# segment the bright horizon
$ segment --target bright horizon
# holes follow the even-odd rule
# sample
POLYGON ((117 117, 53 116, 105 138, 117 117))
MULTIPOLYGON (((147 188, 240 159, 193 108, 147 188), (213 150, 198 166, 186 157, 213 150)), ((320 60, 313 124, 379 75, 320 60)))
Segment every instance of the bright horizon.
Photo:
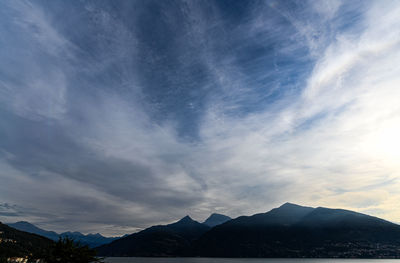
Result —
POLYGON ((321 206, 348 209, 400 223, 400 2, 391 0, 377 1, 224 1, 122 1, 82 2, 32 0, 22 1, 5 0, 0 3, 0 166, 0 222, 27 221, 47 230, 103 234, 109 236, 131 233, 152 225, 172 222, 188 214, 201 222, 213 212, 235 217, 268 211, 286 202, 315 207, 321 206))

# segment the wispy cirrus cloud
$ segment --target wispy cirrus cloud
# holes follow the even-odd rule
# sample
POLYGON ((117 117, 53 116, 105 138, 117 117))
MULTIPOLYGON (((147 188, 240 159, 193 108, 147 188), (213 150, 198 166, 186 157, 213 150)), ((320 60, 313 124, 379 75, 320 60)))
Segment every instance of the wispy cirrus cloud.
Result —
POLYGON ((258 2, 227 4, 222 1, 194 2, 174 1, 167 5, 160 2, 88 2, 76 3, 55 2, 49 6, 29 1, 3 2, 0 41, 5 48, 0 55, 1 118, 0 127, 0 199, 5 203, 24 207, 17 212, 4 206, 1 219, 24 218, 55 231, 76 230, 113 235, 133 231, 154 224, 170 222, 189 213, 195 218, 202 219, 215 210, 233 216, 264 211, 287 201, 310 205, 342 207, 371 213, 398 222, 400 211, 395 208, 398 202, 399 114, 397 87, 400 68, 395 65, 399 58, 398 5, 395 1, 344 2, 340 1, 298 2, 258 2))
MULTIPOLYGON (((219 163, 215 165, 230 175, 218 182, 216 188, 224 181, 231 179, 233 185, 237 184, 242 190, 246 184, 251 190, 266 186, 264 191, 251 191, 260 193, 251 204, 263 207, 265 200, 271 200, 277 204, 283 199, 302 200, 313 205, 342 206, 358 210, 370 207, 386 207, 387 211, 392 214, 396 198, 393 190, 397 186, 398 171, 394 161, 398 159, 397 140, 393 135, 397 130, 398 107, 395 102, 398 70, 394 64, 397 57, 399 48, 395 26, 399 22, 394 17, 398 7, 392 6, 390 12, 375 2, 362 16, 364 29, 358 32, 339 32, 319 56, 303 90, 301 96, 285 98, 283 106, 275 111, 268 111, 247 116, 239 120, 234 117, 221 119, 219 113, 211 113, 209 122, 205 122, 204 136, 217 151, 217 156, 229 156, 224 167, 219 163), (362 190, 339 194, 329 191, 329 185, 345 185, 363 187, 371 186, 375 197, 380 192, 384 192, 379 204, 366 202, 367 191, 362 190), (278 191, 276 201, 269 197, 271 189, 278 191), (350 196, 359 196, 359 205, 355 204, 350 196), (393 182, 389 185, 377 185, 377 182, 393 182), (382 12, 387 12, 387 16, 375 16, 382 12), (390 146, 382 141, 390 141, 390 146)), ((233 193, 241 193, 237 188, 233 193)))
POLYGON ((2 16, 1 31, 3 36, 0 40, 4 49, 1 55, 2 62, 0 66, 1 76, 0 85, 2 90, 0 100, 3 106, 20 116, 32 119, 61 118, 66 110, 66 93, 68 81, 65 73, 68 69, 65 60, 71 60, 73 45, 52 27, 43 10, 32 3, 27 1, 7 1, 2 4, 2 16))

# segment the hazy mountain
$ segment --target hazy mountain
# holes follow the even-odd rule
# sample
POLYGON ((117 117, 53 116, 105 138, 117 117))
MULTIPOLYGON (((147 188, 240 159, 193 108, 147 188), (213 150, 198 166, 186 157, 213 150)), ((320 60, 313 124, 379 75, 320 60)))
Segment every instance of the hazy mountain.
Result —
POLYGON ((40 258, 47 253, 53 242, 49 239, 38 235, 18 230, 4 224, 0 223, 0 260, 5 258, 12 257, 21 257, 29 255, 33 255, 34 258, 40 258))
POLYGON ((34 225, 28 222, 24 221, 18 221, 20 222, 12 223, 8 223, 7 225, 16 229, 30 233, 32 233, 40 235, 56 241, 59 239, 59 235, 55 232, 51 231, 47 231, 37 227, 34 225))
POLYGON ((85 244, 91 247, 96 247, 105 244, 109 243, 119 238, 116 237, 105 237, 100 234, 91 234, 85 235, 79 232, 65 232, 58 235, 56 232, 44 230, 28 222, 22 221, 19 222, 6 224, 12 227, 19 230, 43 236, 56 241, 61 237, 68 237, 83 244, 85 244))
POLYGON ((219 225, 228 221, 232 219, 231 218, 225 215, 214 213, 212 214, 202 223, 210 227, 215 227, 213 226, 219 225))
POLYGON ((59 235, 59 236, 64 237, 68 237, 83 244, 87 244, 88 246, 92 248, 97 247, 101 245, 107 244, 115 240, 119 239, 119 237, 105 237, 98 233, 94 234, 89 234, 85 235, 79 232, 64 232, 59 235))
POLYGON ((197 256, 220 257, 385 257, 400 256, 400 226, 378 218, 346 210, 336 209, 304 207, 288 203, 266 213, 245 217, 236 218, 213 228, 202 236, 193 246, 192 254, 197 256))
POLYGON ((119 239, 114 241, 109 244, 101 246, 97 248, 99 255, 104 256, 170 256, 185 255, 189 249, 193 241, 197 239, 209 229, 209 227, 205 225, 193 220, 188 215, 177 222, 169 225, 160 225, 151 227, 144 230, 119 239))

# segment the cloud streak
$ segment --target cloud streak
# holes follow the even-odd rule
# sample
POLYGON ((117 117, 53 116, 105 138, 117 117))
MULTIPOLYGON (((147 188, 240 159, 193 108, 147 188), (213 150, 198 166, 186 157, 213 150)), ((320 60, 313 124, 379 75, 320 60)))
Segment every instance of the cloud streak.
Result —
POLYGON ((28 1, 5 1, 1 9, 0 42, 5 48, 0 54, 0 175, 0 217, 2 221, 28 220, 54 231, 76 230, 113 235, 135 231, 153 224, 170 222, 189 213, 196 219, 203 219, 213 211, 235 216, 263 211, 287 201, 316 206, 320 205, 348 208, 400 222, 400 212, 395 205, 398 201, 400 144, 398 139, 400 111, 397 100, 400 68, 396 64, 400 54, 398 6, 397 1, 352 3, 338 1, 302 2, 257 2, 229 5, 223 1, 208 1, 199 6, 196 2, 173 1, 168 6, 159 2, 96 2, 68 3, 57 1, 48 6, 28 1))

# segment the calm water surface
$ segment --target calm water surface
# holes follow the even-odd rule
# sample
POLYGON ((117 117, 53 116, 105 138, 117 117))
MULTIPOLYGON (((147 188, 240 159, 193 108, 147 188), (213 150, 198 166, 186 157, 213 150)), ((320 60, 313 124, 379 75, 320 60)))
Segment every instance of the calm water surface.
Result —
POLYGON ((307 262, 314 263, 400 263, 400 260, 392 259, 241 259, 219 258, 140 258, 136 257, 128 258, 130 257, 120 258, 115 257, 113 258, 106 258, 104 261, 108 263, 309 263, 307 262))

